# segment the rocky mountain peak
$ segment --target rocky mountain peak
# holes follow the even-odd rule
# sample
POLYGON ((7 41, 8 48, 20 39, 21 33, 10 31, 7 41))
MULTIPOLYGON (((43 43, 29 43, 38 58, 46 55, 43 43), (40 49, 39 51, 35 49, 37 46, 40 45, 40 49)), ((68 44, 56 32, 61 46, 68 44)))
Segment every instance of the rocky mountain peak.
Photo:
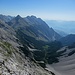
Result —
POLYGON ((23 18, 19 15, 17 15, 16 18, 21 19, 19 18, 23 18))
POLYGON ((0 14, 0 18, 2 21, 9 22, 12 18, 13 20, 13 17, 8 15, 7 16, 5 15, 0 14))

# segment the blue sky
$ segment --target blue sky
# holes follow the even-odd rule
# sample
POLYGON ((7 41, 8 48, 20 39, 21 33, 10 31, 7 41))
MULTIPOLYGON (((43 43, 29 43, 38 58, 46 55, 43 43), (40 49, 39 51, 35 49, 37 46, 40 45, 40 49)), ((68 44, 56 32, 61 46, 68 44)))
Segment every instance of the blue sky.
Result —
POLYGON ((19 14, 20 15, 23 17, 25 17, 29 15, 34 15, 43 19, 48 20, 74 20, 75 22, 75 0, 0 0, 0 14, 9 15, 15 16, 19 14))

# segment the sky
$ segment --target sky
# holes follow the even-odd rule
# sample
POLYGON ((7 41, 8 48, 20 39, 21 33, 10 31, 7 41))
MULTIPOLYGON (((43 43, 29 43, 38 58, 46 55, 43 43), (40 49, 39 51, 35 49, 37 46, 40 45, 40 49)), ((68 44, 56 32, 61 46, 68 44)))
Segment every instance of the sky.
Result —
POLYGON ((68 21, 72 20, 70 21, 75 21, 75 0, 0 0, 0 14, 8 15, 15 16, 19 14, 20 15, 23 17, 24 17, 28 16, 33 15, 37 17, 39 17, 45 20, 70 20, 68 21))

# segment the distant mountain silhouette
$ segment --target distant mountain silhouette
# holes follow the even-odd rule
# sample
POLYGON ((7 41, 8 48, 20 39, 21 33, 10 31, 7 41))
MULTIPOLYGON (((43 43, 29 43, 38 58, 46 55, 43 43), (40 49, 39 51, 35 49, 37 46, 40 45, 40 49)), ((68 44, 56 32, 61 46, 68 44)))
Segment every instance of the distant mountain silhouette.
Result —
POLYGON ((63 31, 55 29, 54 30, 63 37, 67 36, 68 34, 63 31))
POLYGON ((45 22, 51 27, 54 29, 60 30, 65 32, 66 33, 71 34, 75 33, 75 21, 68 21, 56 20, 46 20, 45 22))
POLYGON ((64 46, 67 46, 73 44, 75 41, 75 34, 70 34, 64 37, 59 40, 64 46))

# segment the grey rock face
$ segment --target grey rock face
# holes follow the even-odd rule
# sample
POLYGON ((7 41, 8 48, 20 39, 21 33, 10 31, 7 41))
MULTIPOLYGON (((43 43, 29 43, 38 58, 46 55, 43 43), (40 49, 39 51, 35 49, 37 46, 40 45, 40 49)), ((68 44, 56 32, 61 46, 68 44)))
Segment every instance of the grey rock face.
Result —
POLYGON ((22 51, 17 47, 21 46, 23 45, 16 40, 18 40, 15 35, 16 35, 16 32, 13 30, 15 29, 13 29, 4 22, 2 21, 0 21, 0 75, 51 75, 51 73, 45 70, 41 67, 39 66, 41 65, 39 65, 33 61, 28 57, 26 57, 22 51))

